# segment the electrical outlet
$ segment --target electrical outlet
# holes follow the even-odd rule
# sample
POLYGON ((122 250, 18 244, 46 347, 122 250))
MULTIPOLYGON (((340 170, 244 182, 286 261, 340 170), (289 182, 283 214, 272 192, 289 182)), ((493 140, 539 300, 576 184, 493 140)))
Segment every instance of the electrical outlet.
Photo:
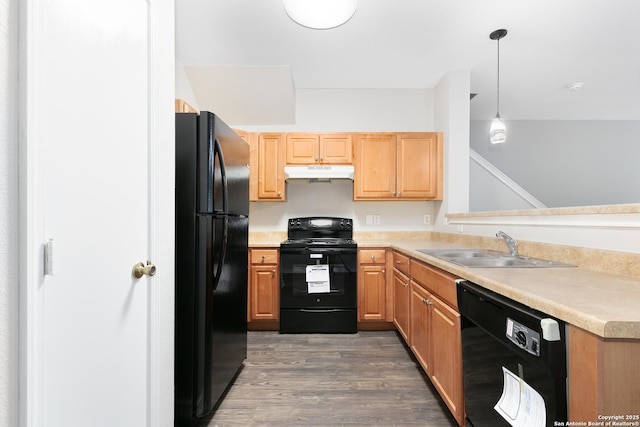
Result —
POLYGON ((429 225, 431 222, 431 220, 430 215, 426 214, 425 214, 423 218, 423 221, 425 225, 429 225))
POLYGON ((373 219, 374 225, 379 225, 380 223, 380 215, 373 215, 373 219))

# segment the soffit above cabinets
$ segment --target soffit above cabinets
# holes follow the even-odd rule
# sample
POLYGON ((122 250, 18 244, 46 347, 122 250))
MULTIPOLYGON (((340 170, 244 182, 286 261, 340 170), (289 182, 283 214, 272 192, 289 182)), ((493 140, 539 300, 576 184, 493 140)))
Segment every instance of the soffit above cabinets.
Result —
POLYGON ((236 125, 279 125, 295 123, 295 90, 290 66, 226 66, 185 66, 185 71, 200 110, 213 111, 227 122, 236 125))

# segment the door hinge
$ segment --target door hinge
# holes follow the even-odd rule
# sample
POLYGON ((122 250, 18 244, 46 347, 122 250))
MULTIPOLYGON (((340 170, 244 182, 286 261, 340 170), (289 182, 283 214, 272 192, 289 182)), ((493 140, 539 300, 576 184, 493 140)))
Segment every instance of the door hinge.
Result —
POLYGON ((44 245, 44 275, 47 276, 47 275, 52 276, 53 274, 53 240, 49 239, 44 245))

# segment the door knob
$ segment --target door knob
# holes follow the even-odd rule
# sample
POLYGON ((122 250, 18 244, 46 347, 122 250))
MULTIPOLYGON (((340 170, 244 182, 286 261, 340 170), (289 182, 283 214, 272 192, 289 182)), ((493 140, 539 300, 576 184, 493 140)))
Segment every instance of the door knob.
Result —
POLYGON ((154 276, 156 272, 156 266, 149 261, 148 260, 146 265, 141 262, 135 264, 132 270, 132 275, 136 278, 141 278, 143 275, 154 276))

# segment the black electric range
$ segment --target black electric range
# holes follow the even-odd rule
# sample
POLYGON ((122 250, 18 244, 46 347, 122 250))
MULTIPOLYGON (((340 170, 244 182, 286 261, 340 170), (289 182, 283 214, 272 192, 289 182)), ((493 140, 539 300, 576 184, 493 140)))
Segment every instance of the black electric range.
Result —
POLYGON ((357 244, 353 239, 353 220, 346 218, 322 217, 289 218, 288 225, 288 239, 282 242, 280 246, 280 333, 355 333, 357 329, 357 244))

